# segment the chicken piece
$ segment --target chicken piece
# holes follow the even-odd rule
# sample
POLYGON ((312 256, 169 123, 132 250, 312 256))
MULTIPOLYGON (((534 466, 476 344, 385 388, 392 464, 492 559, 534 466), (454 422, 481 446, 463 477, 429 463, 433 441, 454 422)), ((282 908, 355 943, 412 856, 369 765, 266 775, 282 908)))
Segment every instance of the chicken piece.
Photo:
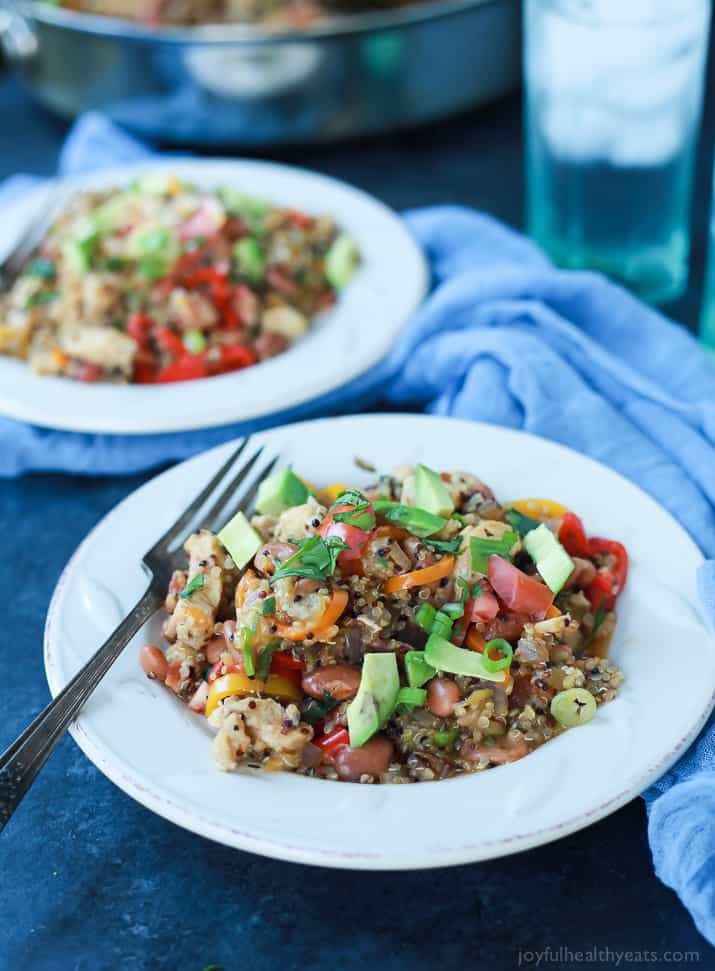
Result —
POLYGON ((100 367, 106 371, 119 370, 127 379, 132 375, 134 358, 137 346, 133 339, 111 327, 80 324, 63 324, 58 331, 58 344, 61 350, 69 356, 100 367))
POLYGON ((313 496, 309 496, 306 503, 285 510, 280 516, 276 525, 274 538, 279 541, 290 541, 301 540, 317 534, 317 530, 327 511, 313 496))
POLYGON ((218 320, 218 312, 209 299, 198 293, 191 292, 178 287, 171 292, 168 303, 168 311, 169 319, 174 322, 182 330, 207 330, 213 328, 218 320))
POLYGON ((290 704, 285 708, 274 699, 240 698, 234 696, 224 700, 209 717, 209 723, 218 730, 212 746, 213 759, 224 772, 234 769, 249 752, 258 759, 268 756, 273 756, 280 760, 282 769, 296 769, 301 763, 304 746, 313 738, 313 729, 308 725, 300 722, 300 712, 296 705, 290 704))
POLYGON ((187 581, 188 586, 198 575, 203 575, 203 584, 195 588, 188 597, 178 597, 168 628, 170 633, 176 635, 176 642, 166 655, 170 661, 193 657, 213 634, 216 617, 225 598, 226 586, 231 587, 235 578, 235 568, 231 559, 214 534, 206 530, 201 530, 189 537, 184 547, 190 558, 187 581))
POLYGON ((296 340, 305 334, 308 328, 308 321, 304 314, 290 306, 277 306, 265 310, 261 316, 261 326, 264 331, 279 334, 291 341, 296 340))

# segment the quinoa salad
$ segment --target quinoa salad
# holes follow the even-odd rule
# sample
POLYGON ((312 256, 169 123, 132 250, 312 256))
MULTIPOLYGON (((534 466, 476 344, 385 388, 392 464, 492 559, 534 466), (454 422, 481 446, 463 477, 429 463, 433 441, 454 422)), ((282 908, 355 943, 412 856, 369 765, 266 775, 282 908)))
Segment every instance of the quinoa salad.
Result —
MULTIPOLYGON (((307 29, 328 17, 350 14, 365 13, 402 7, 420 0, 59 0, 59 4, 66 9, 90 14, 134 20, 149 26, 224 23, 258 24, 265 27, 292 30, 307 29)), ((44 0, 55 5, 58 0, 44 0)))
POLYGON ((125 188, 77 194, 62 211, 7 293, 0 295, 0 353, 26 360, 34 372, 88 382, 159 384, 208 377, 239 370, 281 354, 308 331, 316 315, 332 306, 359 262, 357 247, 329 215, 309 215, 294 208, 276 206, 227 185, 210 191, 184 182, 171 175, 149 174, 125 188))
POLYGON ((318 489, 287 468, 262 481, 252 518, 239 511, 217 535, 203 529, 186 540, 187 566, 173 574, 165 602, 164 645, 144 644, 139 655, 142 668, 206 719, 215 733, 211 755, 221 771, 246 767, 356 783, 405 783, 439 780, 515 762, 564 731, 587 723, 617 694, 624 677, 607 655, 616 622, 615 605, 628 577, 628 554, 619 541, 589 536, 577 514, 553 500, 525 499, 501 505, 485 482, 465 471, 443 472, 421 465, 400 467, 359 490, 341 484, 318 489))

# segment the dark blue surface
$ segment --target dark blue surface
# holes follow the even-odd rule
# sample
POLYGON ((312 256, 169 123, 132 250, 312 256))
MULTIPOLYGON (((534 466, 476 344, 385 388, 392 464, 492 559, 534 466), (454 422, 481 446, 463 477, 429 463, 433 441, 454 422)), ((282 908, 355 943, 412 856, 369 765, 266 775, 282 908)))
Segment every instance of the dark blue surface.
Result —
MULTIPOLYGON (((649 966, 666 966, 665 951, 696 951, 704 968, 712 954, 675 896, 654 878, 646 837, 644 804, 638 800, 588 830, 521 856, 456 869, 400 874, 349 873, 278 863, 213 845, 153 816, 112 786, 65 738, 0 840, 0 971, 199 971, 214 961, 227 971, 318 968, 437 969, 510 969, 548 948, 540 967, 577 967, 573 952, 595 949, 661 953, 649 966)), ((0 587, 4 594, 4 650, 0 651, 0 748, 13 739, 48 699, 40 655, 44 617, 53 587, 67 559, 90 528, 143 478, 108 481, 39 476, 0 484, 0 587)), ((405 136, 363 144, 287 152, 281 157, 349 179, 398 208, 444 200, 479 206, 518 226, 521 220, 521 150, 518 100, 512 99, 472 116, 405 136)), ((64 128, 31 106, 11 81, 0 82, 0 177, 18 170, 51 173, 64 128)), ((709 136, 698 174, 694 284, 673 313, 692 327, 696 317, 709 195, 709 136)), ((614 965, 603 952, 591 967, 614 965)), ((345 839, 350 840, 350 818, 345 818, 345 839)))

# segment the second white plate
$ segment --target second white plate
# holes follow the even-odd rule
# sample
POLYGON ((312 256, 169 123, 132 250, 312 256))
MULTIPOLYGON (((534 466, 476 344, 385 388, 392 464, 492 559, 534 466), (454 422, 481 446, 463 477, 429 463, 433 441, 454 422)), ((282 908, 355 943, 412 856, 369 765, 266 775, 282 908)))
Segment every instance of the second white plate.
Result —
MULTIPOLYGON (((47 427, 91 433, 141 434, 170 432, 231 424, 272 414, 301 405, 346 384, 375 365, 385 355, 426 294, 429 273, 421 250, 397 215, 374 198, 342 182, 306 170, 260 161, 165 160, 110 170, 60 183, 60 189, 75 191, 125 185, 141 173, 157 169, 176 173, 180 178, 208 188, 231 184, 250 194, 312 213, 330 213, 357 242, 364 262, 332 310, 320 315, 307 336, 282 355, 243 371, 217 377, 161 386, 89 385, 60 378, 35 376, 24 362, 0 356, 0 415, 47 427)), ((44 190, 38 190, 5 210, 0 228, 0 254, 4 253, 44 199, 44 190)))

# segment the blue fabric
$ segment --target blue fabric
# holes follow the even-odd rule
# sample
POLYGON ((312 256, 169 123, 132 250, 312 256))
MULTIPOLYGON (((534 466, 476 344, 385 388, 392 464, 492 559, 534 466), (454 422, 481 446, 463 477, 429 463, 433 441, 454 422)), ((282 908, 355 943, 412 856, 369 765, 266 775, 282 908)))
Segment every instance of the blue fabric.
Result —
MULTIPOLYGON (((487 216, 454 206, 407 212, 404 219, 429 256, 433 278, 432 294, 386 359, 370 374, 312 404, 258 423, 199 432, 144 437, 86 436, 43 430, 0 419, 0 475, 11 476, 38 469, 85 473, 126 474, 181 458, 247 430, 311 415, 361 410, 378 403, 491 422, 525 430, 564 443, 607 464, 643 487, 682 522, 708 557, 715 557, 715 368, 686 332, 598 275, 557 271, 532 243, 487 216)), ((715 944, 715 728, 712 718, 698 741, 681 761, 644 794, 649 811, 649 833, 657 874, 680 895, 702 933, 715 944)), ((148 150, 114 128, 99 115, 87 115, 72 130, 61 158, 62 175, 149 157, 148 150)), ((698 577, 702 606, 715 627, 715 562, 707 562, 698 577)), ((25 182, 0 189, 0 200, 26 187, 25 182)))

